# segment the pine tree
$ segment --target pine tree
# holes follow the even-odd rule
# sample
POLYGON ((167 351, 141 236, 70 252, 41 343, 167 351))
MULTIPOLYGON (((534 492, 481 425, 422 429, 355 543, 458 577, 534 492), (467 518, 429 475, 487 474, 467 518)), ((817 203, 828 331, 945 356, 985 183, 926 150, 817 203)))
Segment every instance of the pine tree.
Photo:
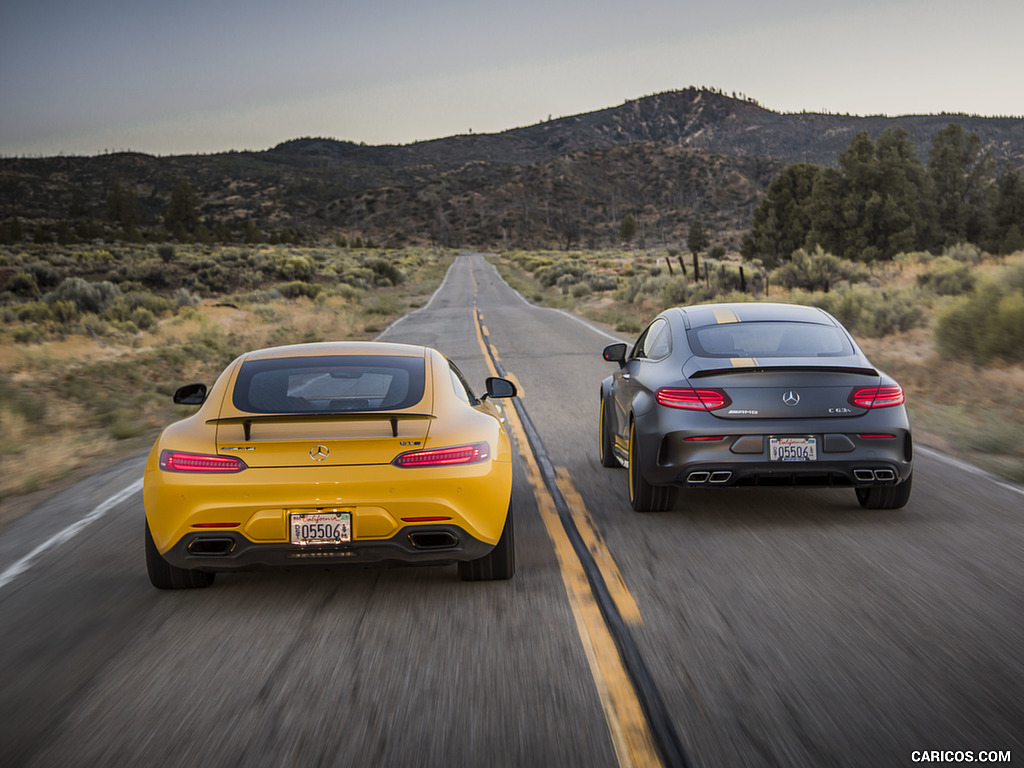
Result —
POLYGON ((188 180, 183 177, 176 184, 172 191, 170 200, 164 219, 166 229, 178 240, 186 240, 190 234, 195 233, 199 224, 198 205, 197 199, 188 180))

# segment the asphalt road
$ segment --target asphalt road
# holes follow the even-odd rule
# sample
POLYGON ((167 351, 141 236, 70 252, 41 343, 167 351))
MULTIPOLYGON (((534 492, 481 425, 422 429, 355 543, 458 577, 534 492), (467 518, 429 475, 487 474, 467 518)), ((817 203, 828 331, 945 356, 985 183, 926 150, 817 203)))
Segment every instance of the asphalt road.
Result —
MULTIPOLYGON (((141 456, 77 484, 0 531, 0 766, 613 766, 645 761, 623 747, 621 710, 612 701, 628 687, 601 663, 608 650, 582 628, 580 605, 525 460, 518 459, 515 489, 518 572, 510 582, 462 583, 452 567, 221 574, 211 589, 164 593, 148 585, 142 545, 141 456)), ((851 491, 740 490, 685 491, 673 512, 639 515, 629 509, 624 471, 599 467, 596 440, 598 385, 611 370, 600 354, 608 336, 561 312, 531 307, 506 286, 482 256, 460 257, 429 305, 389 328, 384 339, 437 346, 457 361, 477 390, 491 370, 480 344, 474 302, 499 361, 522 386, 521 400, 551 459, 574 490, 573 505, 604 543, 637 614, 624 621, 690 764, 697 766, 912 766, 919 751, 997 752, 1024 761, 1024 492, 933 452, 918 451, 913 499, 902 511, 861 510, 851 491)))

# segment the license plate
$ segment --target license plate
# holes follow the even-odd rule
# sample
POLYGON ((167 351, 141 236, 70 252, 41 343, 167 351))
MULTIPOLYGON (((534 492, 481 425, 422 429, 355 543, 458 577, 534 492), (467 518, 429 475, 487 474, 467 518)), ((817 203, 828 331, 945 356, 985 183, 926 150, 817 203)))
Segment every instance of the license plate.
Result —
POLYGON ((290 515, 290 540, 292 544, 303 545, 327 543, 336 543, 349 542, 351 538, 351 512, 317 512, 315 513, 294 513, 290 515))
POLYGON ((770 461, 817 461, 816 438, 812 437, 772 437, 770 441, 770 461))

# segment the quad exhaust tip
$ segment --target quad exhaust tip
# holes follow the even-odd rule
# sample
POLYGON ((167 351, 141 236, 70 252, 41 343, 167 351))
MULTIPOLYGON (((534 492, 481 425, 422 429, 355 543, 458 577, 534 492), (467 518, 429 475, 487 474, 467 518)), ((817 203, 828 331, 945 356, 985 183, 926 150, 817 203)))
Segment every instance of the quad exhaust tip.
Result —
POLYGON ((694 485, 711 484, 721 485, 729 482, 732 476, 732 472, 723 470, 714 472, 702 471, 695 471, 690 473, 687 477, 687 482, 694 485))
POLYGON ((867 483, 875 482, 884 483, 891 483, 897 479, 896 473, 891 469, 883 468, 877 469, 856 469, 853 473, 855 478, 858 482, 867 483))

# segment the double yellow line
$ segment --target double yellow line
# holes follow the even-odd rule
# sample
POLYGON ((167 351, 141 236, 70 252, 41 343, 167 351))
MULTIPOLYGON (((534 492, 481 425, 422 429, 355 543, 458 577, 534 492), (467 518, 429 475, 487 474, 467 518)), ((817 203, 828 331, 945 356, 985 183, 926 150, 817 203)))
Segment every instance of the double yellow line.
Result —
MULTIPOLYGON (((543 523, 555 550, 564 584, 584 651, 595 683, 620 766, 662 766, 648 722, 613 637, 606 623, 583 566, 570 540, 528 440, 527 433, 514 407, 505 408, 506 418, 518 445, 543 523)), ((636 626, 642 623, 639 610, 568 472, 564 467, 556 467, 557 486, 570 511, 575 526, 599 569, 619 615, 625 623, 636 626)), ((494 377, 500 375, 496 365, 500 360, 497 349, 489 344, 482 314, 474 303, 474 323, 478 341, 489 370, 494 377)))

